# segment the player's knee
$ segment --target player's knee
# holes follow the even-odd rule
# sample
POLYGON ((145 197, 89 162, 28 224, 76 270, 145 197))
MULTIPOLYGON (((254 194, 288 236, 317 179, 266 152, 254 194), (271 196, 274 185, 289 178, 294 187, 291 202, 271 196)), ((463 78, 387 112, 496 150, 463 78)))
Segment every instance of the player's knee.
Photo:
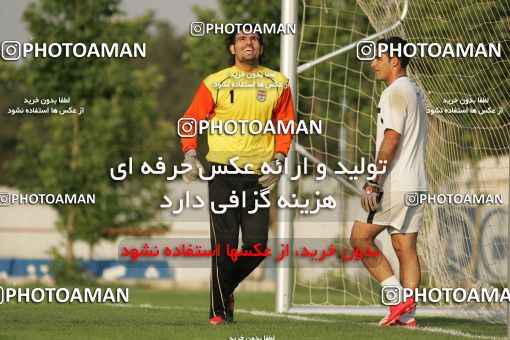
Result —
POLYGON ((397 256, 403 256, 410 257, 416 254, 416 246, 413 244, 409 242, 404 242, 397 240, 393 240, 392 244, 394 249, 397 256))
POLYGON ((356 244, 361 237, 359 221, 355 221, 353 226, 351 230, 350 239, 350 243, 354 248, 354 244, 356 244))
POLYGON ((393 248, 397 256, 399 257, 401 256, 403 252, 403 248, 401 244, 402 243, 397 242, 393 242, 393 248))
POLYGON ((360 246, 360 239, 355 237, 355 235, 353 234, 351 234, 350 239, 350 244, 352 248, 356 248, 360 246))
POLYGON ((350 240, 350 244, 352 248, 364 248, 373 243, 373 241, 371 238, 364 235, 351 234, 350 240))
POLYGON ((350 239, 349 239, 351 247, 356 248, 357 245, 359 241, 359 238, 357 236, 356 227, 356 223, 355 223, 351 231, 350 239))
POLYGON ((376 235, 367 231, 365 227, 362 222, 355 221, 350 237, 350 241, 351 247, 356 248, 361 247, 365 247, 374 243, 376 235))

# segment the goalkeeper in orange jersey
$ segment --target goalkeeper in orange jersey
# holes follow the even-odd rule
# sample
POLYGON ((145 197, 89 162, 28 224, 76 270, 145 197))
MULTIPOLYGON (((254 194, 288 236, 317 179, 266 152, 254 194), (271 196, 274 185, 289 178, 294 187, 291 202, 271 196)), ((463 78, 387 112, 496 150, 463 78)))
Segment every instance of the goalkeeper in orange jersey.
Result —
POLYGON ((420 284, 420 265, 416 249, 418 231, 423 223, 424 205, 408 199, 428 190, 428 185, 425 164, 425 154, 427 130, 427 120, 423 93, 407 75, 406 68, 410 59, 397 51, 403 51, 406 41, 398 37, 379 40, 376 46, 379 52, 383 51, 385 46, 388 52, 378 53, 371 65, 377 80, 384 81, 388 87, 382 92, 378 106, 376 148, 376 162, 378 169, 382 169, 384 160, 387 169, 384 175, 364 184, 361 204, 365 211, 354 223, 351 234, 351 243, 353 247, 377 249, 374 240, 382 231, 387 230, 391 236, 392 244, 400 263, 400 279, 395 276, 387 259, 383 255, 382 260, 368 257, 363 258, 364 265, 382 286, 383 300, 390 304, 388 315, 379 323, 383 326, 393 324, 409 326, 415 326, 414 311, 416 305, 413 295, 404 301, 399 301, 404 288, 417 289, 420 284))
MULTIPOLYGON (((272 174, 261 175, 261 166, 265 162, 275 170, 279 162, 283 162, 290 148, 292 137, 290 133, 243 134, 239 131, 233 134, 221 134, 216 131, 208 130, 208 152, 206 158, 211 166, 225 165, 230 168, 229 160, 235 157, 239 157, 235 162, 238 167, 242 168, 250 163, 255 174, 216 174, 208 183, 211 245, 215 250, 218 244, 220 248, 220 256, 213 257, 211 270, 210 305, 209 323, 214 324, 228 323, 233 321, 234 290, 265 258, 240 256, 237 261, 233 261, 225 252, 226 246, 238 248, 239 228, 242 233, 242 250, 249 250, 259 243, 261 252, 267 248, 269 220, 269 208, 260 208, 253 214, 248 213, 254 206, 259 193, 264 189, 276 184, 280 175, 272 174), (228 209, 224 214, 211 211, 211 204, 220 205, 229 203, 234 191, 241 202, 241 192, 245 194, 246 205, 228 209)), ((281 73, 269 69, 260 65, 264 47, 263 36, 257 32, 237 31, 226 38, 226 48, 232 59, 232 66, 206 77, 200 85, 189 108, 183 117, 198 123, 203 120, 208 120, 212 123, 219 123, 231 120, 238 121, 242 120, 259 121, 263 127, 268 121, 288 123, 295 120, 292 98, 287 78, 281 73)), ((190 165, 191 171, 183 175, 186 181, 196 180, 202 167, 196 156, 197 139, 196 132, 188 127, 189 136, 181 136, 184 163, 190 165)))

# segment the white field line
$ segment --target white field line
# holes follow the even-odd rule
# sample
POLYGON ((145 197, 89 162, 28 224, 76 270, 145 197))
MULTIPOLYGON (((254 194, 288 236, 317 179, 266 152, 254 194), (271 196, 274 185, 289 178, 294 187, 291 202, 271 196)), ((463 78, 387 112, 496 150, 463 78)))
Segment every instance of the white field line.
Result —
MULTIPOLYGON (((340 320, 320 319, 322 318, 311 317, 289 314, 283 314, 272 312, 256 310, 251 310, 235 309, 235 313, 244 313, 256 316, 263 316, 280 318, 293 320, 326 323, 362 324, 380 327, 377 323, 371 323, 340 320)), ((453 329, 449 329, 434 327, 421 327, 419 326, 414 328, 410 327, 399 327, 400 329, 404 329, 411 332, 422 332, 440 334, 445 334, 453 336, 460 336, 473 339, 479 339, 502 340, 507 339, 504 337, 495 337, 472 334, 453 329)), ((180 306, 153 306, 149 304, 131 305, 127 304, 105 304, 105 306, 127 308, 145 308, 152 309, 175 310, 205 311, 203 308, 196 308, 180 306)))

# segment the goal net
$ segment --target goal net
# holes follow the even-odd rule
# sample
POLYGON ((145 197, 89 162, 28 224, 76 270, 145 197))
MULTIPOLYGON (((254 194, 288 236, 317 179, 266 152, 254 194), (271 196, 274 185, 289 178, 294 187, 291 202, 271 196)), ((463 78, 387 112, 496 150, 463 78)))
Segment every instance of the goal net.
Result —
MULTIPOLYGON (((413 58, 408 69, 411 78, 425 93, 428 113, 428 140, 426 161, 431 194, 503 194, 503 204, 485 205, 460 204, 426 205, 425 221, 419 236, 419 253, 422 270, 422 287, 455 288, 506 287, 508 271, 508 208, 510 115, 509 111, 509 63, 507 58, 413 58)), ((413 43, 502 43, 504 55, 508 49, 509 8, 503 1, 429 0, 412 0, 380 1, 376 0, 334 1, 304 0, 301 9, 298 66, 310 63, 325 55, 395 25, 385 36, 398 35, 413 43), (397 24, 406 8, 405 18, 397 24)), ((376 107, 385 85, 375 81, 369 62, 357 60, 355 48, 309 68, 299 67, 297 107, 299 120, 323 120, 323 134, 319 136, 301 136, 297 137, 298 165, 303 166, 305 157, 337 170, 339 161, 350 170, 364 157, 369 162, 375 162, 376 107)), ((296 265, 294 271, 291 312, 341 312, 365 314, 379 313, 383 310, 370 307, 381 305, 380 286, 360 263, 350 266, 339 260, 335 265, 320 269, 296 265)), ((353 221, 360 207, 358 195, 349 184, 359 188, 364 179, 334 178, 318 183, 306 176, 298 182, 300 197, 307 197, 319 188, 334 194, 342 202, 335 214, 318 218, 296 214, 294 221, 294 238, 323 237, 347 245, 353 221)), ((487 319, 501 321, 506 318, 503 304, 432 304, 430 309, 435 316, 454 307, 455 316, 484 315, 487 319)), ((398 277, 398 262, 389 242, 389 236, 383 232, 379 240, 398 277)))

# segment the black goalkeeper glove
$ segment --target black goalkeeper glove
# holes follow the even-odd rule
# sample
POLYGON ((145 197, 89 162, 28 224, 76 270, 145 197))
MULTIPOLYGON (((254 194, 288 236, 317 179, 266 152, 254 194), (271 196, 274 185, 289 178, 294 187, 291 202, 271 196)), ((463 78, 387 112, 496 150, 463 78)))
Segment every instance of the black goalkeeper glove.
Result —
MULTIPOLYGON (((277 183, 281 176, 281 174, 265 174, 258 179, 259 185, 260 183, 262 187, 267 188, 277 183)), ((285 159, 285 155, 281 153, 277 153, 275 156, 273 161, 267 164, 272 168, 270 169, 276 170, 278 169, 278 165, 283 163, 285 159)))
POLYGON ((199 169, 203 167, 196 157, 196 151, 192 149, 186 152, 184 156, 185 157, 182 163, 183 164, 187 164, 191 165, 191 170, 183 175, 183 178, 186 184, 187 183, 197 180, 199 176, 199 169))

